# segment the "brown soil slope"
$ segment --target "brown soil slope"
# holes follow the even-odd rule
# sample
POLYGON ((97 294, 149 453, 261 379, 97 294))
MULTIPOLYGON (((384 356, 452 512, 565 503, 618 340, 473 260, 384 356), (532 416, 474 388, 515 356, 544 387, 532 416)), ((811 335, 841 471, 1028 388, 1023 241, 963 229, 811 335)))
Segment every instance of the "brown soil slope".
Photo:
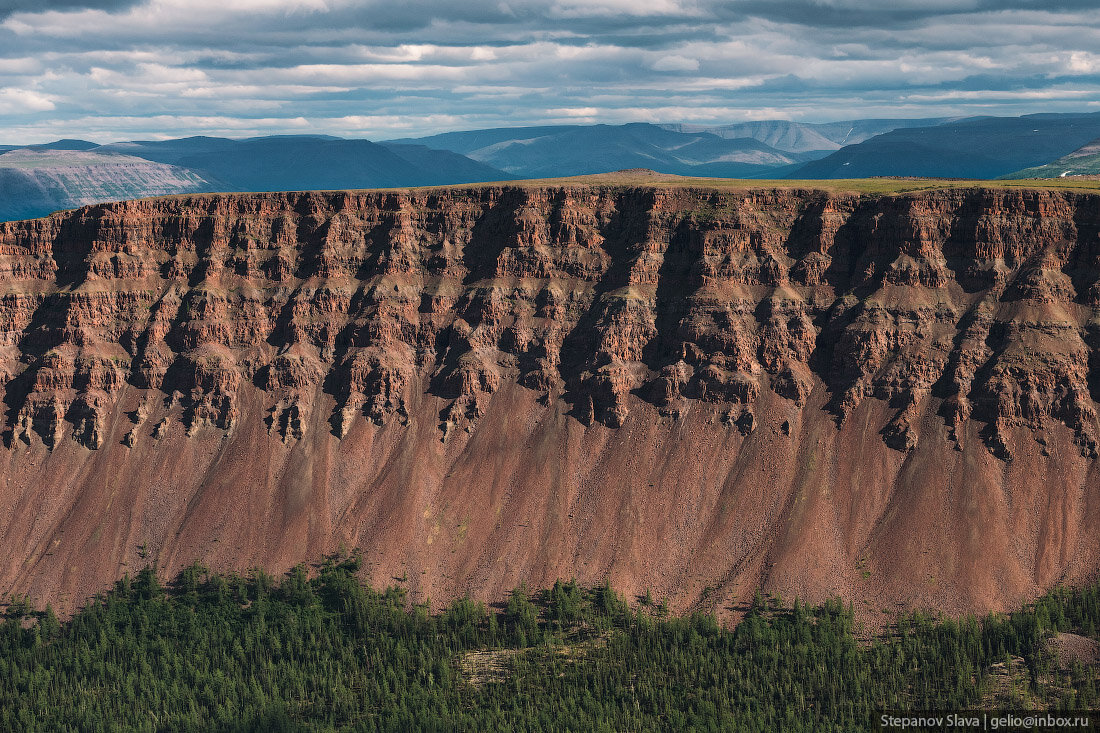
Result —
POLYGON ((905 604, 955 611, 1009 607, 1055 583, 1079 581, 1100 570, 1100 423, 1100 195, 1062 191, 957 189, 882 196, 806 190, 726 190, 609 186, 492 187, 402 192, 196 196, 99 206, 0 227, 0 371, 5 403, 0 502, 0 588, 69 607, 150 558, 170 572, 198 558, 217 568, 284 568, 342 546, 364 548, 375 583, 402 576, 417 597, 497 596, 523 581, 533 586, 569 576, 669 598, 674 607, 730 607, 758 588, 815 600, 838 592, 876 613, 905 604))

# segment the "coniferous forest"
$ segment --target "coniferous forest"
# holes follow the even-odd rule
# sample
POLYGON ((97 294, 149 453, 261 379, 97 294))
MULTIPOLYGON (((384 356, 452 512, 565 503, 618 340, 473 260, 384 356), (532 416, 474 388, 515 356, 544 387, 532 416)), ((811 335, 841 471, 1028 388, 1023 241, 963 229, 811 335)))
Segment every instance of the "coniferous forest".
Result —
POLYGON ((39 731, 643 731, 843 731, 872 729, 875 711, 986 708, 1084 709, 1097 707, 1097 673, 1092 664, 1060 659, 1049 643, 1058 631, 1095 639, 1100 621, 1100 586, 1058 590, 1016 613, 953 621, 922 614, 905 615, 880 636, 868 637, 855 628, 852 609, 835 600, 819 606, 789 605, 758 597, 738 626, 725 628, 709 613, 670 618, 664 606, 648 596, 628 602, 608 586, 587 588, 565 581, 537 593, 519 587, 497 607, 461 598, 436 615, 409 601, 402 587, 374 590, 358 580, 358 556, 329 556, 315 568, 298 567, 278 580, 264 573, 216 574, 194 565, 165 585, 151 567, 122 580, 62 624, 50 608, 39 610, 12 598, 0 631, 0 730, 39 731))

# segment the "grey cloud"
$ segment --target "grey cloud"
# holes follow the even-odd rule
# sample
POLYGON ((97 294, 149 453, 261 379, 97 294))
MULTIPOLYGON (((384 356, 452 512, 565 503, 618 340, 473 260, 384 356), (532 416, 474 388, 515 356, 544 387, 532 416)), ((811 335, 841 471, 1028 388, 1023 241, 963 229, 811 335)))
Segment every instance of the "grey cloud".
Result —
POLYGON ((1096 10, 1095 0, 976 0, 956 2, 924 2, 904 1, 856 2, 852 0, 792 0, 784 2, 773 2, 769 0, 747 0, 743 2, 730 2, 714 5, 715 15, 728 19, 738 19, 747 16, 764 18, 772 21, 810 27, 861 28, 902 28, 938 17, 964 15, 978 15, 1011 11, 1034 10, 1052 14, 1068 12, 1096 10))
POLYGON ((440 3, 429 0, 413 0, 409 2, 378 2, 356 3, 350 7, 338 7, 330 12, 301 14, 297 19, 308 26, 329 26, 352 27, 391 33, 405 33, 426 29, 434 24, 459 22, 474 25, 514 25, 537 15, 521 7, 518 13, 503 3, 484 0, 471 0, 459 3, 440 3))
POLYGON ((139 4, 143 0, 0 0, 0 20, 18 12, 29 12, 36 13, 54 10, 59 11, 69 11, 91 9, 110 11, 116 11, 126 9, 139 4))
POLYGON ((569 121, 619 122, 641 120, 719 123, 764 115, 817 121, 868 116, 938 116, 996 112, 1004 114, 1089 108, 1100 88, 1100 22, 1090 10, 1095 1, 970 0, 829 0, 686 2, 657 16, 603 15, 598 0, 564 6, 562 0, 431 2, 328 3, 329 11, 308 11, 297 5, 271 12, 234 13, 230 2, 214 22, 177 12, 172 22, 124 11, 134 2, 17 2, 0 4, 0 19, 18 9, 28 13, 0 26, 0 80, 13 91, 0 119, 0 142, 25 134, 122 139, 140 134, 255 134, 308 131, 390 138, 453 129, 569 121), (119 10, 111 18, 33 14, 42 8, 119 10))

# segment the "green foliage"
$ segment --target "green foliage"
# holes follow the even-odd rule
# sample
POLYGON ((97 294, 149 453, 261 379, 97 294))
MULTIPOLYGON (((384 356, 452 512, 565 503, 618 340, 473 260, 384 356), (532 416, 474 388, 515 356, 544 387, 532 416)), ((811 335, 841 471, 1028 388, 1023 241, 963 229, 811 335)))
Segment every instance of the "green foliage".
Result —
POLYGON ((311 570, 300 565, 278 581, 257 570, 246 576, 214 574, 199 564, 186 569, 164 587, 151 567, 123 580, 62 624, 49 606, 40 613, 23 599, 12 599, 0 627, 0 731, 195 731, 618 730, 843 731, 868 729, 875 710, 960 708, 980 705, 990 689, 990 666, 1011 658, 1023 670, 1023 694, 1056 708, 1090 708, 1098 705, 1096 670, 1077 664, 1062 670, 1045 650, 1044 637, 1062 630, 1095 637, 1100 616, 1100 586, 1055 591, 1017 613, 951 621, 918 612, 902 617, 888 635, 870 642, 855 638, 852 608, 836 599, 816 607, 757 596, 736 628, 724 628, 711 613, 664 618, 651 598, 634 609, 607 583, 588 590, 574 581, 559 582, 534 600, 525 587, 514 589, 499 612, 467 597, 458 599, 434 616, 422 605, 410 606, 404 588, 372 589, 358 581, 359 556, 329 556, 311 570))
POLYGON ((580 619, 582 606, 581 588, 574 579, 565 584, 559 580, 554 585, 549 594, 549 618, 557 624, 559 628, 574 624, 580 619))

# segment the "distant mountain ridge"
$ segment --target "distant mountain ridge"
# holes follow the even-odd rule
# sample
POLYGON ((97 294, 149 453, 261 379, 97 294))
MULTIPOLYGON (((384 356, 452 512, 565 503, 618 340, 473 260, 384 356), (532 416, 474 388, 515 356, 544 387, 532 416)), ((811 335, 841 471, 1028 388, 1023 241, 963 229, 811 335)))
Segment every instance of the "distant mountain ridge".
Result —
POLYGON ((941 124, 956 118, 914 118, 910 119, 877 119, 855 120, 826 123, 805 123, 783 120, 749 121, 717 126, 674 124, 660 125, 666 129, 687 133, 708 133, 727 138, 753 138, 774 148, 787 152, 812 153, 822 151, 837 150, 847 145, 856 144, 872 137, 904 127, 921 127, 941 124))
POLYGON ((90 150, 100 146, 96 143, 82 140, 66 139, 62 139, 50 143, 30 145, 0 145, 0 153, 18 149, 45 150, 68 150, 79 151, 90 150))
POLYGON ((87 141, 63 140, 41 146, 0 145, 0 221, 36 217, 58 210, 89 204, 176 193, 376 188, 485 182, 510 178, 509 174, 452 152, 413 145, 381 145, 365 140, 351 140, 329 136, 273 136, 241 140, 197 136, 163 141, 133 141, 99 145, 87 141))
POLYGON ((36 218, 60 209, 133 197, 188 193, 211 190, 212 184, 200 175, 188 169, 147 160, 139 157, 61 147, 38 146, 18 149, 0 155, 0 220, 36 218))
POLYGON ((681 132, 669 126, 640 123, 621 125, 574 125, 510 128, 447 133, 421 138, 391 141, 395 143, 415 143, 454 151, 522 178, 542 178, 599 173, 622 169, 645 168, 678 175, 732 177, 754 177, 818 157, 801 151, 783 151, 749 136, 730 138, 707 132, 681 132))
POLYGON ((346 139, 327 136, 273 136, 240 140, 198 137, 159 142, 143 141, 113 144, 102 148, 192 169, 233 191, 266 191, 376 188, 494 181, 509 178, 504 172, 445 150, 430 150, 422 146, 387 146, 360 139, 346 139))
POLYGON ((1052 162, 1039 166, 1024 169, 1004 176, 1011 179, 1030 178, 1050 178, 1072 176, 1095 176, 1100 175, 1100 137, 1078 149, 1052 162))
POLYGON ((404 140, 453 151, 526 179, 597 173, 626 168, 648 168, 664 173, 709 177, 820 179, 883 176, 915 176, 990 179, 1059 159, 1100 136, 1100 113, 1084 114, 1045 114, 1010 117, 867 119, 822 123, 803 123, 779 120, 743 122, 717 126, 678 124, 570 125, 464 131, 404 140))
POLYGON ((289 135, 236 139, 202 136, 165 140, 137 140, 102 145, 72 138, 37 145, 0 145, 0 220, 37 217, 61 208, 169 193, 330 190, 427 186, 563 177, 637 168, 694 177, 766 179, 815 179, 905 176, 984 178, 1091 174, 1100 171, 1100 154, 1086 146, 1100 138, 1100 113, 957 118, 897 119, 861 119, 824 123, 805 123, 781 120, 751 121, 712 126, 684 124, 557 125, 460 131, 377 142, 324 135, 289 135))
POLYGON ((1100 136, 1100 113, 1088 114, 1046 114, 1017 117, 987 117, 958 120, 932 126, 897 129, 844 148, 826 157, 811 162, 788 174, 789 178, 821 179, 896 176, 953 177, 987 179, 1006 175, 1022 169, 1045 164, 1077 149, 1100 136))

